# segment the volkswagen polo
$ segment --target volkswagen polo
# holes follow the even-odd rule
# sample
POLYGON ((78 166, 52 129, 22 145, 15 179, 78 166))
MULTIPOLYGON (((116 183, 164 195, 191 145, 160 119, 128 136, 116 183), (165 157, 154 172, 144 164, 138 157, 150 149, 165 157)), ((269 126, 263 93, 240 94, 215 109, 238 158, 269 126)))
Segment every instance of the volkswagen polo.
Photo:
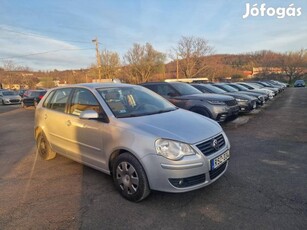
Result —
POLYGON ((144 87, 126 84, 95 84, 91 83, 55 88, 49 90, 36 108, 34 133, 37 145, 37 152, 44 160, 51 160, 59 154, 108 174, 112 176, 115 186, 121 195, 131 201, 139 201, 148 196, 151 190, 179 193, 198 189, 210 184, 223 175, 227 169, 230 155, 230 144, 220 125, 216 122, 203 116, 176 107, 160 96, 144 87))

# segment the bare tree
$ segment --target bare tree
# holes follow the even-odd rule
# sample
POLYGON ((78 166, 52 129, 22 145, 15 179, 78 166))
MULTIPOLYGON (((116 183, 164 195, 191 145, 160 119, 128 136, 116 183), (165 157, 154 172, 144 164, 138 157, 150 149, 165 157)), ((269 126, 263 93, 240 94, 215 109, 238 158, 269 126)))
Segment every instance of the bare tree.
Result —
POLYGON ((172 59, 179 59, 179 69, 182 74, 187 78, 191 78, 199 76, 205 73, 205 69, 206 71, 208 67, 204 58, 204 57, 213 54, 213 47, 208 45, 208 41, 202 38, 196 37, 190 36, 192 37, 187 37, 183 36, 179 41, 176 48, 173 49, 173 54, 171 55, 172 59))
POLYGON ((3 69, 6 71, 13 71, 17 68, 16 67, 15 63, 11 60, 4 60, 3 63, 3 69))
POLYGON ((155 73, 160 69, 161 69, 161 65, 164 65, 165 58, 164 54, 160 52, 155 50, 151 44, 147 43, 145 45, 135 44, 133 46, 125 55, 124 58, 125 61, 128 66, 125 67, 126 72, 129 77, 130 82, 137 83, 147 82, 151 76, 155 73))
POLYGON ((118 77, 118 75, 121 65, 120 58, 118 54, 118 53, 106 50, 104 50, 101 54, 101 62, 102 78, 108 79, 112 79, 118 77))
POLYGON ((293 79, 301 77, 303 74, 304 76, 304 68, 306 68, 307 66, 307 50, 302 49, 302 50, 294 52, 289 52, 283 55, 281 61, 281 67, 284 72, 288 78, 289 83, 291 83, 293 79))

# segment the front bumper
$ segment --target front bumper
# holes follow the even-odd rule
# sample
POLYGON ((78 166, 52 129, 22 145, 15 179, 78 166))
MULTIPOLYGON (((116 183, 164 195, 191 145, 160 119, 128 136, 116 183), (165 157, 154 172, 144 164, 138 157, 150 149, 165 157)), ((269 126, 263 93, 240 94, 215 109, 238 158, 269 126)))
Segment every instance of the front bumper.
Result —
POLYGON ((17 99, 3 99, 2 102, 3 100, 3 104, 7 105, 14 104, 20 104, 21 102, 21 100, 17 99))
POLYGON ((187 156, 178 161, 172 161, 156 154, 152 154, 148 155, 141 160, 147 175, 150 187, 153 190, 176 193, 187 192, 207 186, 215 181, 224 174, 228 167, 228 160, 226 161, 217 168, 211 169, 210 161, 220 155, 228 151, 230 147, 227 140, 224 147, 213 154, 206 156, 198 149, 194 146, 198 154, 191 156, 187 156))
POLYGON ((217 105, 219 106, 214 106, 213 110, 213 114, 212 114, 214 119, 218 122, 223 122, 227 120, 227 119, 231 117, 232 118, 236 118, 239 114, 240 109, 239 105, 229 106, 217 105))
POLYGON ((257 108, 257 100, 253 100, 251 101, 239 101, 238 104, 240 108, 240 112, 244 113, 249 112, 257 108))

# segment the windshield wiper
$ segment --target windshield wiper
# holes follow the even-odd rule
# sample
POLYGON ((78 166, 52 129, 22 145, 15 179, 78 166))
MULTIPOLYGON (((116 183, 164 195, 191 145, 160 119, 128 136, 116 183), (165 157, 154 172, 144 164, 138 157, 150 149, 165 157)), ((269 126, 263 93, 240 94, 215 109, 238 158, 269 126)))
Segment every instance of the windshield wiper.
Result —
POLYGON ((169 112, 173 111, 178 109, 178 107, 175 107, 175 108, 160 110, 154 112, 140 113, 135 113, 129 114, 122 116, 117 117, 119 118, 126 118, 135 117, 144 116, 158 114, 169 112))

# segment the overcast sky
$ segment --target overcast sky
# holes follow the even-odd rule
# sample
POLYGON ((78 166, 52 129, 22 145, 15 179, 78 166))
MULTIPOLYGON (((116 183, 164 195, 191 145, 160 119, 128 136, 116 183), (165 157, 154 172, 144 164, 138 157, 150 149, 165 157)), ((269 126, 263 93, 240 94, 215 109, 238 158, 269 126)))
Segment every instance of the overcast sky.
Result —
MULTIPOLYGON (((96 61, 95 56, 95 44, 91 41, 97 36, 100 50, 106 49, 117 52, 122 56, 135 43, 145 44, 147 42, 151 43, 155 49, 167 53, 179 40, 183 36, 192 36, 206 38, 210 45, 214 47, 215 53, 243 53, 261 50, 270 50, 278 52, 295 51, 307 47, 307 0, 264 1, 222 0, 217 1, 209 0, 82 0, 0 0, 0 66, 4 66, 2 61, 11 60, 17 65, 27 66, 35 70, 57 70, 87 68, 96 61), (265 11, 263 16, 250 16, 243 19, 247 2, 252 6, 257 3, 257 10, 264 2, 266 9, 271 7, 270 11, 265 11), (291 16, 285 14, 285 18, 278 18, 277 12, 272 16, 267 16, 278 8, 295 9, 295 11, 288 11, 291 16)), ((258 12, 254 8, 254 13, 258 12)))

